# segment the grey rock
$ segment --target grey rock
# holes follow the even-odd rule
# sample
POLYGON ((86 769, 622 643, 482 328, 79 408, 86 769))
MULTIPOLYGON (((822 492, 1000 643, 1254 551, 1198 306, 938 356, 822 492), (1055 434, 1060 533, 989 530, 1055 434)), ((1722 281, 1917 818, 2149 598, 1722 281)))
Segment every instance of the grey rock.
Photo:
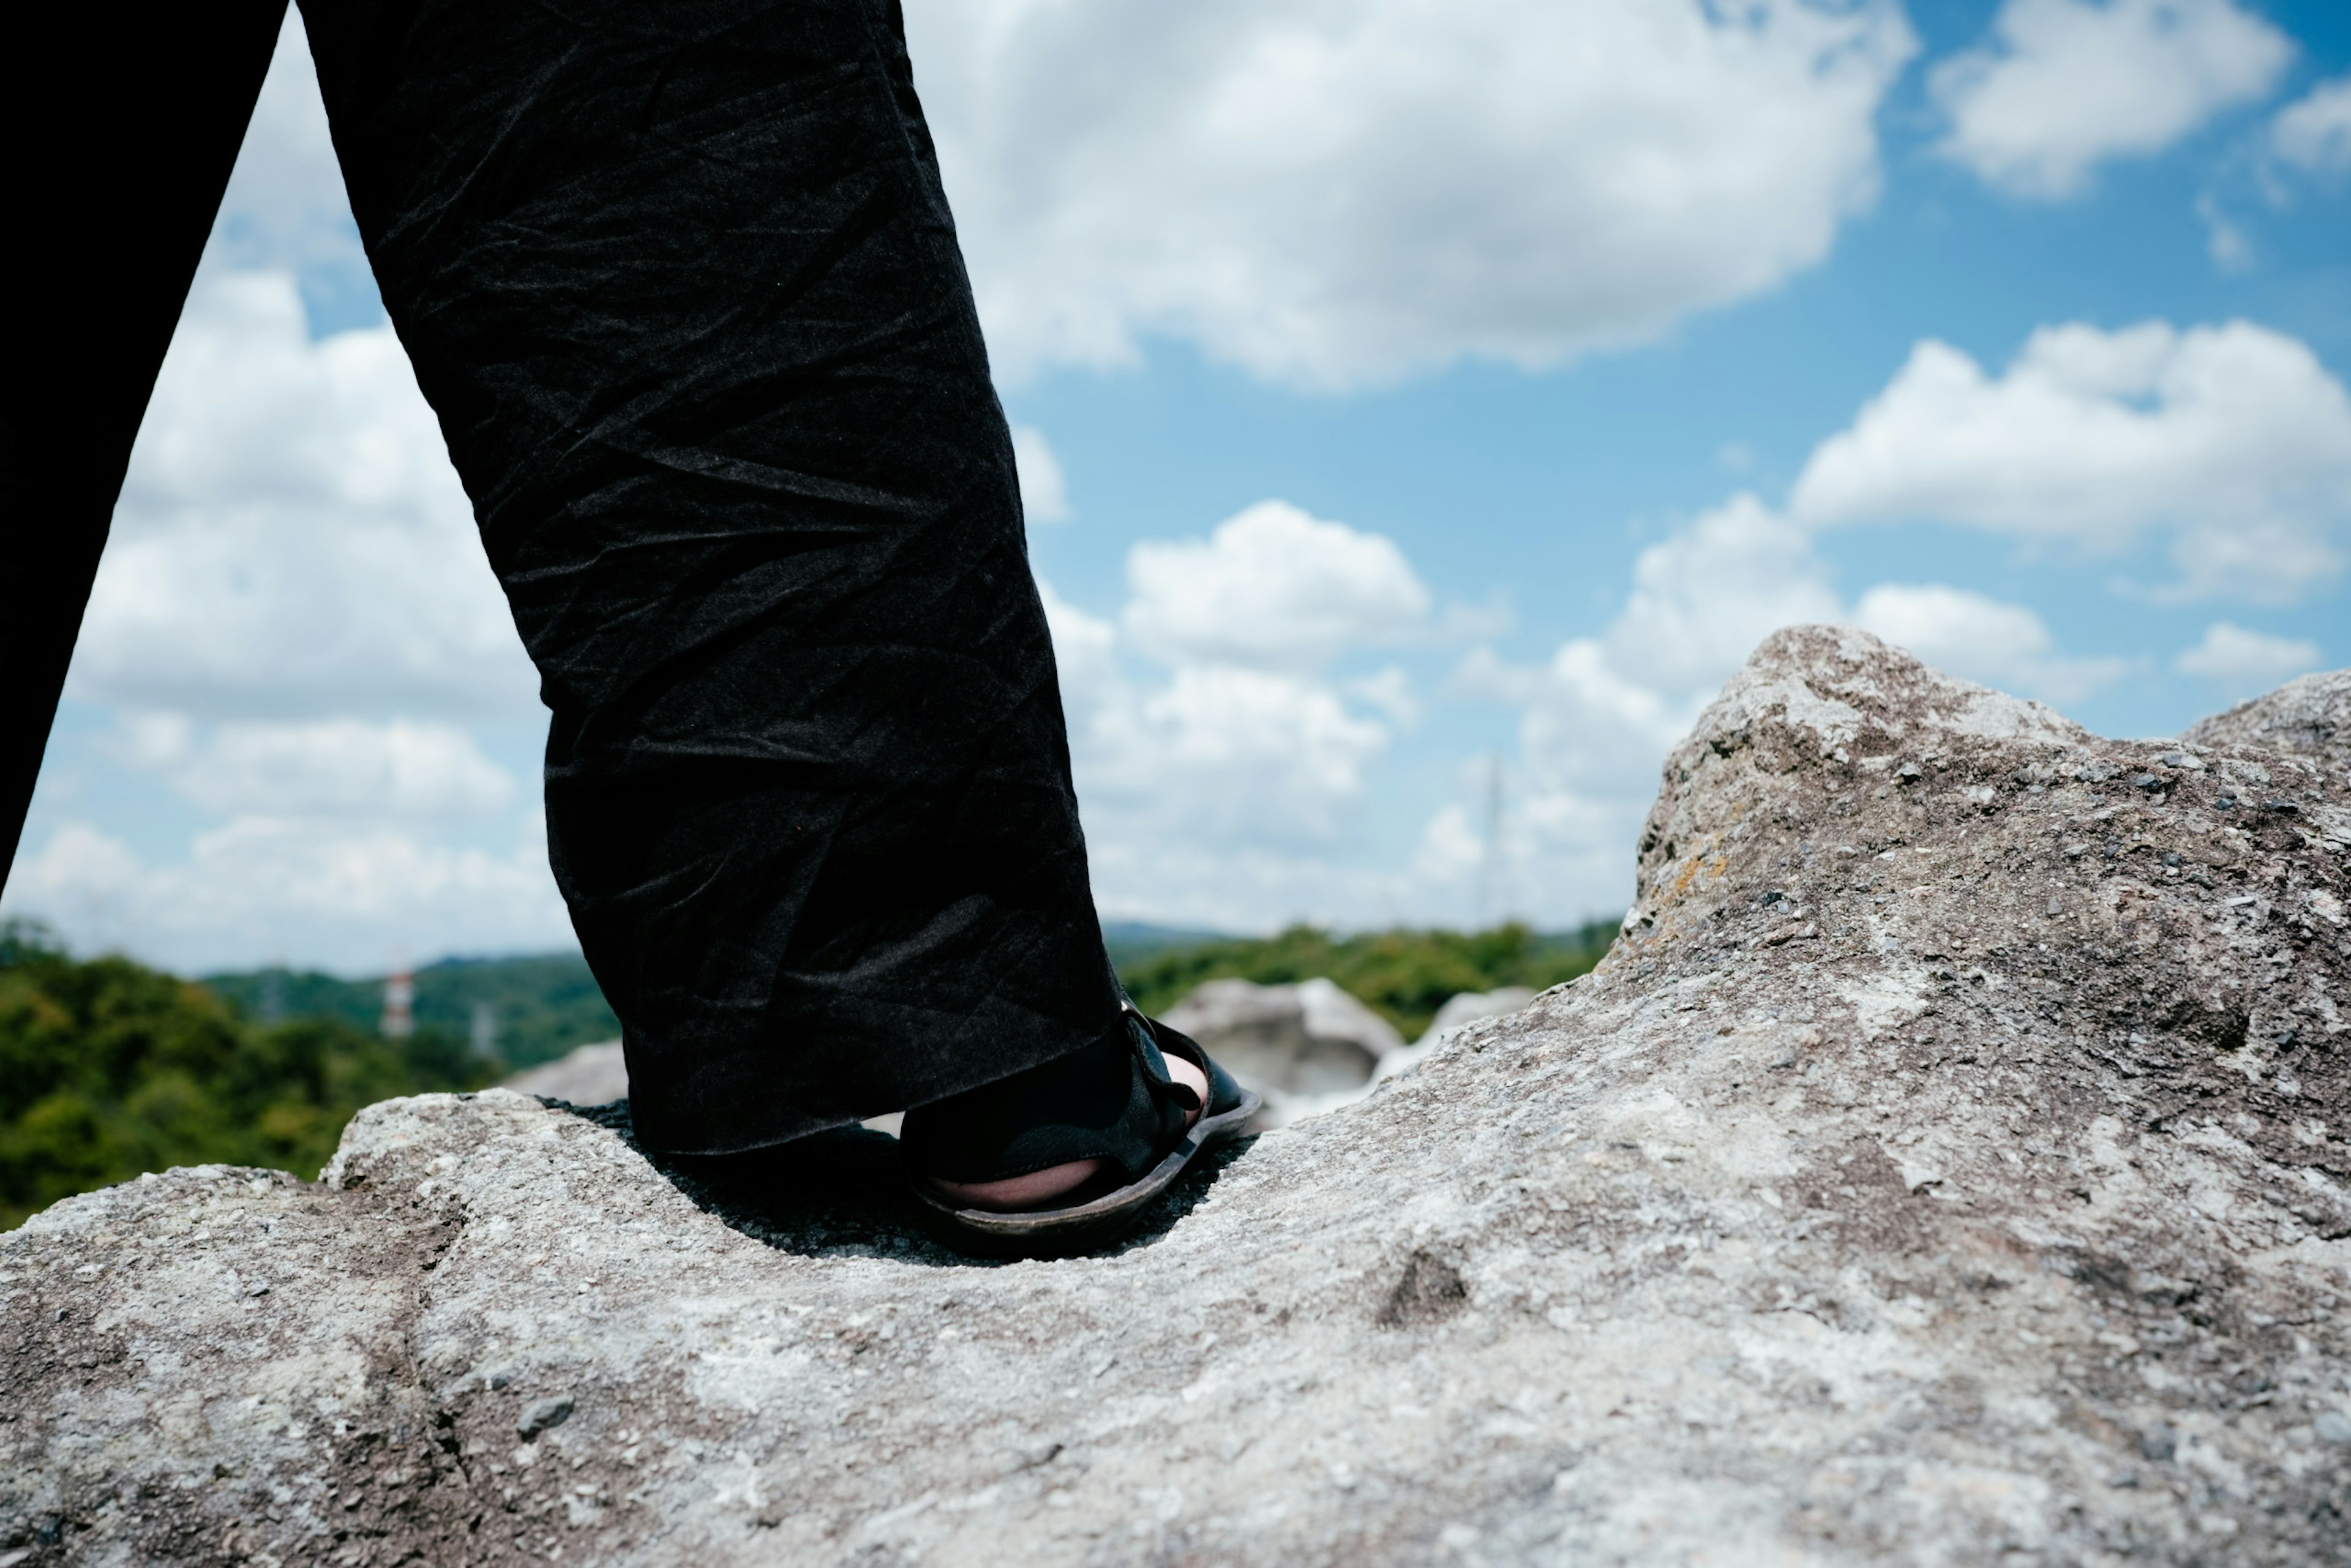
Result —
POLYGON ((2191 726, 2180 737, 2201 752, 2283 753, 2311 760, 2339 779, 2351 765, 2351 669, 2300 676, 2275 691, 2191 726))
POLYGON ((1382 1060, 1404 1046, 1394 1027, 1330 979, 1316 977, 1292 985, 1260 985, 1238 978, 1207 981, 1165 1013, 1164 1022, 1196 1039, 1238 1079, 1267 1098, 1271 1126, 1352 1101, 1372 1079, 1382 1060))
POLYGON ((575 1400, 569 1394, 540 1398, 526 1407, 517 1422, 517 1434, 526 1440, 534 1438, 543 1432, 561 1425, 574 1413, 575 1400))
POLYGON ((2351 1416, 2336 1410, 2326 1410, 2316 1416, 2312 1424, 2314 1435, 2322 1441, 2332 1445, 2351 1447, 2351 1416))
POLYGON ((1414 1045, 1413 1049, 1433 1049, 1470 1023, 1520 1011, 1533 1002, 1536 992, 1524 987, 1501 987, 1489 991, 1457 993, 1441 1005, 1425 1033, 1414 1045))
POLYGON ((625 1100, 629 1093, 627 1071, 621 1040, 579 1046, 558 1060, 526 1070, 507 1079, 502 1087, 587 1107, 625 1100))
POLYGON ((621 1111, 571 1112, 505 1092, 392 1101, 357 1117, 322 1183, 204 1166, 66 1200, 0 1240, 0 1542, 47 1561, 582 1562, 614 1564, 1298 1563, 2317 1563, 2340 1561, 2341 1465, 2315 1427, 2351 1373, 2351 1061, 2338 867, 2305 827, 2351 811, 2343 784, 2288 751, 2218 749, 2159 799, 2126 787, 2147 748, 2096 739, 2047 709, 1940 676, 1860 632, 1805 628, 1771 638, 1674 753, 1639 846, 1638 898, 1617 947, 1593 975, 1468 1031, 1357 1103, 1269 1135, 1182 1183, 1134 1240, 1103 1258, 985 1267, 939 1251, 900 1207, 890 1141, 855 1129, 726 1166, 648 1161, 621 1111), (2304 804, 2300 821, 2210 809, 2230 756, 2263 767, 2304 804), (1745 946, 1761 893, 1781 888, 1820 924, 1816 940, 1745 946), (572 1417, 517 1448, 530 1395, 571 1390, 572 1417), (1965 792, 2024 767, 2053 781, 1981 810, 1965 792), (2159 875, 2168 851, 2209 872, 2215 892, 2159 875), (2063 845, 2113 836, 2123 852, 2067 861, 2063 845), (1878 794, 1903 757, 1930 759, 1915 783, 1878 794), (2167 1427, 2174 1459, 2144 1458, 2139 1437, 2167 1427), (256 1302, 231 1283, 266 1273, 275 1292, 256 1302))
MULTIPOLYGON (((1384 1080, 1408 1071, 1472 1024, 1521 1011, 1537 998, 1535 991, 1524 987, 1505 987, 1488 991, 1457 993, 1441 1005, 1425 1033, 1411 1045, 1386 1054, 1380 1061, 1374 1077, 1384 1080)), ((1777 894, 1768 901, 1777 903, 1777 894)))

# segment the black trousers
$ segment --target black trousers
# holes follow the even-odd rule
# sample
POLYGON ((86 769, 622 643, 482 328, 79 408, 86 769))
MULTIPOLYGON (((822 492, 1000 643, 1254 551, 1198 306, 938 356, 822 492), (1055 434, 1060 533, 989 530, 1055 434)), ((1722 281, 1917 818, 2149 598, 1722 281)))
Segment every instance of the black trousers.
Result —
MULTIPOLYGON (((1117 1030, 1118 996, 1092 904, 1050 646, 1027 559, 1012 454, 892 0, 304 0, 303 12, 355 214, 391 317, 439 420, 552 713, 545 774, 552 863, 587 956, 624 1026, 638 1132, 652 1145, 686 1153, 749 1149, 976 1086, 1089 1046, 1117 1030)), ((54 314, 16 329, 0 420, 0 482, 12 566, 1 579, 0 824, 14 845, 136 427, 267 64, 283 0, 226 0, 121 17, 99 7, 54 7, 50 57, 103 76, 82 133, 18 141, 51 158, 19 222, 68 234, 53 263, 28 262, 54 314)))

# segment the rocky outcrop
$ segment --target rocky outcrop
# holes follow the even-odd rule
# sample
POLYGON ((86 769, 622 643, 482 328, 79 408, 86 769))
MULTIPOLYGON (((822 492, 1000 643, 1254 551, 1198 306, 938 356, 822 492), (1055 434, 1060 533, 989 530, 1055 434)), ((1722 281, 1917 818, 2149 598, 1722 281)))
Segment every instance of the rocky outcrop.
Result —
POLYGON ((1520 1011, 1536 1000, 1536 992, 1524 987, 1504 987, 1483 992, 1465 992, 1454 994, 1439 1009, 1422 1036, 1410 1046, 1384 1057, 1375 1075, 1382 1080, 1409 1071, 1471 1023, 1520 1011))
POLYGON ((1639 904, 1595 974, 1479 1024, 1357 1104, 1266 1136, 1181 1187, 1144 1232, 1109 1257, 996 1267, 963 1262, 923 1241, 889 1192, 888 1140, 851 1132, 766 1161, 659 1167, 632 1146, 622 1110, 582 1115, 508 1092, 391 1102, 362 1113, 320 1186, 246 1170, 192 1169, 65 1201, 0 1242, 0 1550, 19 1563, 2336 1563, 2351 1562, 2351 1082, 2342 776, 2276 749, 2102 741, 2044 709, 1939 676, 1861 633, 1805 628, 1771 639, 1675 753, 1641 843, 1639 904))
POLYGON ((2200 722, 2183 736, 2182 739, 2198 747, 2223 750, 2277 750, 2303 757, 2341 777, 2351 766, 2351 671, 2337 671, 2301 676, 2271 694, 2200 722))

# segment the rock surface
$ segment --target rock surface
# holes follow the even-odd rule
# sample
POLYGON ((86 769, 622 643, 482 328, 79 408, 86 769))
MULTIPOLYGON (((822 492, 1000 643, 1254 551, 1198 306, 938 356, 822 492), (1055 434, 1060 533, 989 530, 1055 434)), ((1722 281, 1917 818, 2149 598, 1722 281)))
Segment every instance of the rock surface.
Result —
POLYGON ((1536 999, 1536 992, 1525 987, 1501 987, 1486 992, 1458 992, 1442 1004, 1422 1036, 1409 1046, 1384 1057, 1374 1076, 1383 1079, 1399 1075, 1416 1067, 1456 1034, 1473 1022, 1522 1010, 1536 999))
POLYGON ((2194 747, 2225 750, 2270 749, 2293 753, 2309 758, 2339 777, 2351 767, 2351 671, 2336 671, 2301 676, 2274 692, 2199 723, 2181 737, 2194 747))
POLYGON ((65 1201, 0 1241, 0 1554, 18 1563, 2351 1563, 2351 1037, 2346 1037, 2343 779, 2283 751, 2101 741, 2045 709, 1938 676, 1860 633, 1804 628, 1772 637, 1676 751, 1641 842, 1639 904, 1596 973, 1462 1034, 1361 1103, 1256 1143, 1186 1185, 1114 1256, 990 1267, 957 1261, 906 1228, 882 1137, 854 1131, 767 1161, 657 1168, 630 1145, 623 1110, 579 1114, 509 1092, 389 1102, 361 1113, 320 1186, 254 1171, 195 1168, 65 1201))

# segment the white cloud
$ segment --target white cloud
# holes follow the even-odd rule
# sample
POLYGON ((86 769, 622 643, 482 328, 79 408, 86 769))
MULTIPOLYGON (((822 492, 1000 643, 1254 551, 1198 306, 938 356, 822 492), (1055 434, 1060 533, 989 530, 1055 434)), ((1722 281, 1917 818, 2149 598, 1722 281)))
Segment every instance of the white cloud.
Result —
POLYGON ((2297 596, 2341 568, 2340 537, 2351 517, 2351 399, 2303 342, 2248 322, 2179 330, 2158 321, 2108 333, 2083 324, 2042 329, 1997 380, 1960 350, 1932 340, 1919 343, 1889 386, 1812 455, 1791 496, 1791 515, 1814 526, 1937 520, 2104 549, 2120 549, 2150 531, 2168 536, 2184 594, 2234 592, 2274 600, 2297 596))
POLYGON ((1129 553, 1127 573, 1132 597, 1122 618, 1123 631, 1140 651, 1168 664, 1215 662, 1290 669, 1319 668, 1348 647, 1408 640, 1425 625, 1431 596, 1399 549, 1388 538, 1315 518, 1287 502, 1259 501, 1217 526, 1206 539, 1138 543, 1129 553))
POLYGON ((2271 124, 2270 150, 2281 160, 2312 172, 2341 172, 2351 169, 2351 77, 2342 77, 2317 85, 2308 94, 2281 110, 2271 124))
POLYGON ((393 710, 447 715, 536 713, 536 681, 477 538, 469 505, 401 348, 388 326, 311 340, 291 277, 280 272, 211 276, 193 294, 156 386, 76 651, 71 690, 104 702, 207 715, 393 710))
POLYGON ((1720 685, 1769 632, 1787 624, 1841 620, 1844 609, 1804 530, 1771 512, 1752 496, 1740 495, 1638 555, 1625 605, 1600 637, 1570 639, 1538 670, 1512 670, 1475 655, 1464 666, 1460 685, 1520 706, 1520 783, 1505 837, 1504 880, 1519 893, 1525 912, 1550 922, 1575 921, 1622 904, 1631 887, 1634 839, 1657 787, 1659 762, 1720 685))
POLYGON ((1486 856, 1484 838, 1471 827, 1467 810, 1458 803, 1444 805, 1427 822, 1413 857, 1414 877, 1434 886, 1466 885, 1483 867, 1486 856))
POLYGON ((2183 651, 2174 659, 2174 668, 2181 674, 2213 680, 2234 693, 2250 694, 2266 690, 2295 675, 2321 667, 2325 657, 2318 644, 2307 640, 2279 637, 2252 631, 2226 621, 2211 622, 2197 645, 2183 651))
POLYGON ((342 287, 373 294, 372 277, 351 214, 299 12, 290 6, 224 198, 206 256, 206 269, 289 269, 329 277, 342 287))
POLYGON ((1063 705, 1073 732, 1088 727, 1101 714, 1120 705, 1125 691, 1116 655, 1117 631, 1112 622, 1092 615, 1060 597, 1048 580, 1038 580, 1054 651, 1063 705))
POLYGON ((1941 150, 1990 183, 2019 196, 2057 200, 2081 193, 2101 162, 2158 152, 2189 135, 2222 110, 2266 97, 2293 57, 2293 43, 2270 23, 2226 0, 2006 0, 1991 25, 1997 45, 1946 59, 1930 74, 1930 90, 1951 121, 1941 150))
POLYGON ((484 756, 470 735, 451 726, 399 719, 380 723, 351 718, 226 722, 201 738, 181 715, 137 715, 126 726, 129 760, 163 775, 176 790, 207 810, 225 815, 264 814, 369 818, 470 817, 496 812, 514 803, 518 789, 514 777, 484 756))
POLYGON ((36 913, 55 922, 78 946, 125 948, 182 972, 251 965, 270 956, 350 971, 380 972, 398 956, 418 956, 421 939, 437 952, 541 950, 570 946, 576 940, 548 868, 542 828, 535 816, 522 841, 507 852, 436 843, 414 831, 391 826, 252 813, 196 835, 183 860, 151 864, 113 836, 85 822, 67 822, 16 862, 7 891, 10 913, 36 913))
POLYGON ((1604 639, 1610 664, 1649 688, 1678 692, 1717 685, 1741 664, 1760 640, 1781 625, 1837 619, 1841 607, 1813 555, 1808 534, 1742 493, 1667 540, 1644 549, 1635 561, 1630 599, 1604 639))
POLYGON ((1013 425, 1011 434, 1024 514, 1029 523, 1051 523, 1068 520, 1074 514, 1069 501, 1065 476, 1044 434, 1034 426, 1013 425))
POLYGON ((2226 272, 2241 272, 2252 268, 2256 257, 2251 238, 2208 192, 2199 195, 2195 204, 2196 214, 2206 227, 2208 255, 2216 267, 2226 272))
POLYGON ((1685 314, 1768 289, 1826 255, 1842 218, 1871 199, 1878 178, 1874 113, 1916 44, 1893 0, 1500 0, 1471 6, 1419 0, 1210 0, 1174 6, 1140 0, 915 0, 906 10, 914 61, 995 356, 1013 375, 1048 362, 1131 362, 1143 335, 1173 333, 1262 377, 1322 389, 1381 381, 1469 355, 1532 366, 1654 335, 1685 314))
POLYGON ((1336 810, 1361 792, 1364 768, 1386 747, 1387 732, 1379 723, 1350 714, 1337 693, 1321 682, 1283 674, 1219 665, 1177 667, 1168 684, 1143 700, 1142 730, 1150 748, 1136 759, 1176 784, 1169 801, 1195 826, 1224 837, 1326 836, 1337 831, 1336 810))
POLYGON ((2027 608, 1948 585, 1877 585, 1864 592, 1849 620, 1947 672, 2007 690, 2018 691, 2060 704, 2076 701, 2111 683, 2127 669, 2127 661, 2117 658, 2065 658, 2056 653, 2053 637, 2041 617, 2027 608))
POLYGON ((1249 929, 1303 915, 1362 920, 1364 910, 1395 907, 1396 877, 1347 863, 1342 846, 1395 727, 1411 722, 1417 706, 1407 674, 1393 665, 1355 675, 1331 672, 1354 654, 1427 631, 1429 595, 1393 542, 1270 501, 1247 509, 1197 539, 1139 542, 1128 552, 1129 599, 1115 621, 1085 612, 1040 582, 1055 647, 1097 897, 1104 912, 1249 929))

